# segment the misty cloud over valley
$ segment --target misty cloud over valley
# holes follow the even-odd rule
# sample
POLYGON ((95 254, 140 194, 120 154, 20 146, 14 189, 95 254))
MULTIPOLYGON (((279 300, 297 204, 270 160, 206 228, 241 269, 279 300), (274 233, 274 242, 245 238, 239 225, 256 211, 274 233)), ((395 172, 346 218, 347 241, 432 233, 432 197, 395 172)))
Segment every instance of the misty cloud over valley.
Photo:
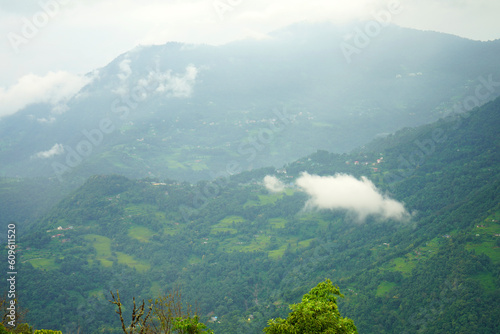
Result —
MULTIPOLYGON (((331 176, 326 176, 312 175, 304 171, 295 181, 296 187, 310 196, 305 205, 304 210, 345 210, 355 214, 359 221, 364 221, 367 216, 372 215, 387 219, 392 219, 401 221, 409 219, 409 214, 403 204, 382 194, 368 178, 363 177, 359 180, 351 175, 342 174, 338 174, 331 176)), ((276 176, 266 176, 264 179, 264 186, 271 192, 282 192, 286 187, 276 176)))

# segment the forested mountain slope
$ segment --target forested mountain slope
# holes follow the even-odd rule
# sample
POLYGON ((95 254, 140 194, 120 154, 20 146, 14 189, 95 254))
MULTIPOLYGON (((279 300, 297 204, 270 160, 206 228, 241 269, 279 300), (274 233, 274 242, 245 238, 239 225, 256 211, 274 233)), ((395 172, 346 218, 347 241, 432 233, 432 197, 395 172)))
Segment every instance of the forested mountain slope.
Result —
POLYGON ((456 109, 468 110, 499 96, 500 68, 499 63, 500 41, 478 42, 440 33, 419 31, 388 25, 359 48, 355 32, 366 27, 366 21, 347 26, 336 26, 330 23, 301 23, 280 30, 261 40, 243 40, 219 46, 168 43, 164 45, 138 47, 119 56, 110 63, 88 75, 89 84, 71 99, 61 105, 39 104, 32 105, 0 121, 0 177, 49 177, 65 182, 82 182, 91 175, 116 173, 133 178, 155 177, 191 181, 212 179, 211 171, 222 170, 228 162, 237 161, 247 169, 271 166, 277 167, 321 149, 337 153, 347 152, 371 140, 376 136, 393 132, 401 128, 429 123, 456 109), (346 44, 358 51, 345 55, 346 44))
POLYGON ((47 215, 32 224, 33 233, 19 236, 20 304, 29 309, 28 320, 38 327, 87 332, 119 330, 119 323, 109 299, 109 290, 119 290, 123 300, 156 296, 178 284, 186 301, 197 303, 203 322, 217 316, 217 321, 207 323, 217 333, 260 333, 268 319, 287 314, 286 304, 296 301, 320 281, 328 278, 339 285, 346 297, 338 301, 342 314, 353 319, 360 333, 494 333, 500 330, 500 267, 499 148, 500 98, 468 113, 454 115, 430 125, 402 130, 349 153, 337 154, 321 151, 286 165, 283 169, 268 168, 249 171, 194 185, 170 180, 148 179, 132 180, 116 175, 93 176, 80 188, 62 201, 47 215), (312 198, 296 183, 304 171, 311 175, 330 176, 341 173, 368 178, 384 197, 403 203, 409 215, 406 219, 386 218, 379 214, 369 214, 362 220, 349 210, 306 209, 312 198), (272 174, 286 186, 281 192, 268 192, 262 180, 272 174))

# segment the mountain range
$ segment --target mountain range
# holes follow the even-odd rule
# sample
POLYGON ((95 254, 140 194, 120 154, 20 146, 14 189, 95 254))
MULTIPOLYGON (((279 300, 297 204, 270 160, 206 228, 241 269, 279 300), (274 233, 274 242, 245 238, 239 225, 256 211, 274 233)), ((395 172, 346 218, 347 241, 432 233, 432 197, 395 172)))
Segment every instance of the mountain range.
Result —
POLYGON ((19 243, 21 282, 20 303, 29 309, 28 320, 38 327, 61 329, 66 332, 119 332, 119 322, 109 301, 109 291, 119 290, 123 300, 154 298, 177 285, 190 303, 197 304, 198 313, 218 333, 258 333, 269 319, 287 315, 286 304, 296 302, 304 292, 326 277, 338 283, 346 298, 338 301, 342 313, 352 319, 361 333, 427 333, 458 332, 492 333, 500 329, 499 316, 500 229, 498 133, 500 98, 479 108, 415 128, 407 128, 347 153, 330 153, 322 150, 279 168, 262 168, 195 184, 169 180, 142 179, 133 180, 117 175, 96 175, 31 225, 19 243), (340 192, 342 199, 332 199, 340 192))
POLYGON ((0 175, 7 177, 48 177, 80 185, 89 176, 99 173, 117 173, 130 177, 155 177, 194 181, 213 178, 231 162, 240 164, 243 170, 267 166, 278 167, 320 149, 338 153, 347 152, 378 136, 384 136, 399 129, 428 123, 454 112, 473 109, 499 95, 500 68, 499 63, 500 41, 478 42, 440 33, 419 31, 390 25, 363 39, 359 36, 368 23, 359 22, 348 26, 336 26, 330 23, 297 24, 270 34, 267 39, 239 41, 219 46, 172 43, 156 46, 142 46, 121 55, 107 65, 87 75, 88 83, 72 98, 56 105, 34 104, 0 121, 0 175), (346 46, 356 49, 346 54, 346 46))
POLYGON ((259 333, 270 319, 288 316, 288 304, 298 302, 301 296, 326 278, 338 285, 344 297, 337 300, 341 314, 353 320, 360 333, 500 333, 500 165, 498 128, 500 124, 500 41, 478 42, 440 33, 419 31, 388 25, 369 35, 366 21, 340 27, 329 23, 297 24, 275 32, 260 40, 243 40, 220 46, 176 44, 137 47, 87 75, 88 83, 74 97, 58 105, 34 104, 0 120, 0 217, 4 223, 16 223, 18 305, 27 311, 25 320, 36 328, 58 329, 66 333, 122 333, 121 325, 110 300, 110 291, 120 293, 125 317, 131 317, 132 298, 150 300, 176 289, 215 333, 259 333))

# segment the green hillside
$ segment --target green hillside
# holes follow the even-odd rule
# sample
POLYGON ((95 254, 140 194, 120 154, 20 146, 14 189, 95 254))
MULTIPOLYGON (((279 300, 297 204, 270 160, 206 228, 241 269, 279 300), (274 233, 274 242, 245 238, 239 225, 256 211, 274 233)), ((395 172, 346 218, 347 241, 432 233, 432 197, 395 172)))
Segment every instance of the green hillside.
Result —
POLYGON ((37 328, 49 328, 81 333, 120 332, 120 323, 109 300, 109 291, 119 290, 123 300, 151 298, 176 286, 181 288, 185 300, 197 305, 202 321, 217 333, 260 333, 270 318, 285 317, 289 312, 286 305, 300 301, 301 296, 326 278, 338 284, 346 298, 338 300, 341 313, 354 321, 360 333, 492 333, 500 331, 500 206, 500 171, 498 127, 500 123, 500 98, 466 114, 455 115, 423 127, 405 129, 346 154, 335 154, 321 151, 284 166, 284 170, 260 169, 193 185, 169 180, 146 179, 133 180, 117 175, 94 175, 35 223, 35 230, 19 237, 20 304, 29 311, 26 319, 37 328), (346 210, 304 210, 308 196, 293 184, 303 171, 319 175, 349 174, 357 177, 366 176, 383 193, 404 204, 412 217, 400 222, 372 214, 361 222, 346 210), (263 177, 272 173, 290 188, 280 193, 269 193, 263 185, 263 177), (216 315, 217 321, 209 322, 216 315))
POLYGON ((120 55, 96 71, 100 74, 76 96, 65 103, 68 110, 56 116, 48 102, 32 104, 0 122, 0 177, 45 177, 80 184, 94 174, 118 174, 133 178, 157 177, 195 182, 208 179, 234 161, 240 163, 243 169, 271 166, 278 167, 321 149, 339 153, 347 152, 381 135, 393 132, 404 127, 412 127, 433 122, 456 109, 468 110, 499 96, 498 83, 500 79, 500 41, 476 41, 436 32, 422 31, 390 25, 384 28, 383 38, 379 38, 349 65, 339 45, 344 45, 346 34, 352 33, 352 27, 340 27, 331 23, 303 22, 271 33, 269 40, 242 40, 223 45, 192 45, 171 42, 163 45, 143 46, 120 55), (165 76, 186 80, 186 92, 179 95, 164 92, 165 76), (64 150, 47 154, 54 146, 64 150), (131 72, 122 79, 124 66, 131 72), (36 119, 51 119, 50 125, 36 119))

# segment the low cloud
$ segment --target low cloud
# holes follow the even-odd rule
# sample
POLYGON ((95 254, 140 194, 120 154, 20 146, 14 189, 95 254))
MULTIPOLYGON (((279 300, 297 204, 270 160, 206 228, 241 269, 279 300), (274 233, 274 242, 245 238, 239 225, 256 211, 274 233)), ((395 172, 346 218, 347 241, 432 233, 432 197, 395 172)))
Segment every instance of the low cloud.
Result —
POLYGON ((62 71, 57 72, 50 72, 45 76, 41 76, 30 74, 21 77, 16 84, 8 88, 0 87, 0 117, 11 115, 31 104, 38 103, 49 103, 55 106, 63 104, 76 94, 84 86, 90 82, 92 78, 73 74, 62 71))
POLYGON ((155 81, 159 84, 155 91, 158 93, 163 93, 170 97, 186 98, 191 96, 198 72, 198 69, 194 65, 190 65, 186 67, 184 74, 172 74, 171 70, 161 73, 154 72, 150 73, 148 78, 148 82, 155 81))
POLYGON ((306 203, 305 209, 347 210, 356 214, 361 222, 368 216, 371 215, 379 216, 388 219, 402 220, 407 219, 409 215, 403 204, 384 195, 382 195, 372 182, 364 176, 359 180, 352 176, 343 174, 337 174, 333 176, 325 176, 311 175, 307 173, 303 173, 296 181, 296 185, 311 197, 306 203))
POLYGON ((56 155, 59 155, 64 153, 64 148, 62 144, 58 144, 56 143, 52 148, 46 151, 42 151, 37 153, 32 157, 37 158, 45 159, 50 158, 56 155))
POLYGON ((37 121, 38 122, 41 124, 51 124, 55 122, 56 121, 55 117, 50 116, 52 117, 42 118, 38 118, 37 121))
POLYGON ((186 66, 184 73, 174 73, 170 70, 163 72, 157 70, 149 72, 147 76, 138 80, 131 86, 129 78, 131 73, 130 64, 130 60, 126 59, 119 64, 120 71, 117 75, 120 81, 117 87, 112 90, 113 93, 123 96, 126 96, 132 93, 136 96, 138 100, 143 100, 149 97, 153 94, 162 94, 168 97, 181 98, 189 98, 192 94, 193 90, 199 70, 193 65, 186 66))
POLYGON ((298 186, 311 197, 306 204, 306 209, 312 209, 347 210, 356 213, 360 220, 364 220, 368 215, 376 215, 388 218, 399 220, 406 218, 408 214, 404 207, 401 203, 382 195, 371 181, 364 176, 359 180, 350 175, 340 174, 333 176, 324 176, 312 175, 304 173, 295 181, 298 186))
POLYGON ((264 179, 264 184, 267 190, 274 193, 281 192, 285 190, 285 186, 284 183, 274 176, 267 175, 264 179))

